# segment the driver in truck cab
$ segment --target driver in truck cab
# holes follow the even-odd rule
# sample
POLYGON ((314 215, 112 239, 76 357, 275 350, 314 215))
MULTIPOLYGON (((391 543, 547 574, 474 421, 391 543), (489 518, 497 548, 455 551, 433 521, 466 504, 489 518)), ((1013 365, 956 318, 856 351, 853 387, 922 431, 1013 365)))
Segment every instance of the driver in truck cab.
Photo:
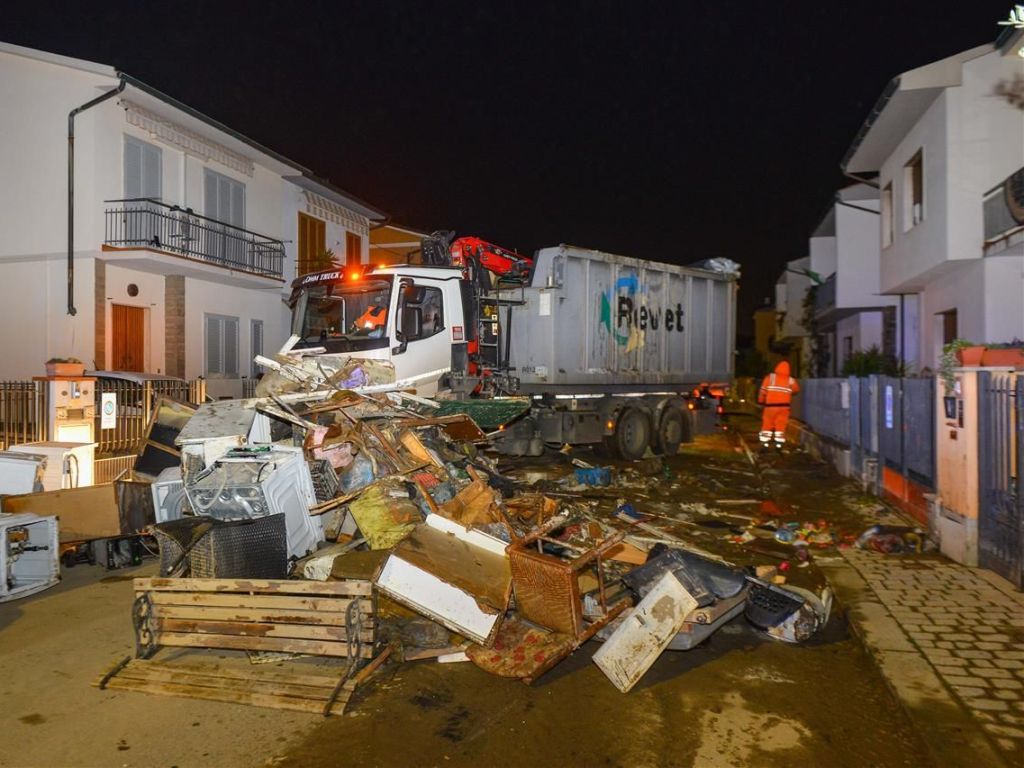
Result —
POLYGON ((387 320, 388 311, 386 305, 386 299, 382 293, 374 296, 365 312, 357 318, 354 324, 354 331, 358 334, 378 338, 383 335, 387 320))

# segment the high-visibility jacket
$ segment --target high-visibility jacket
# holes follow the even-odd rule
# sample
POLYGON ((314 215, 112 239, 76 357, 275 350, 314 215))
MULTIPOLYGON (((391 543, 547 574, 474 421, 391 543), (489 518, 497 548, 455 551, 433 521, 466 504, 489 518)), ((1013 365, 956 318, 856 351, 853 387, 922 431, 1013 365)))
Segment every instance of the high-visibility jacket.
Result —
POLYGON ((767 407, 790 407, 792 395, 800 391, 797 380, 790 376, 790 369, 788 361, 782 361, 776 367, 775 371, 763 379, 758 395, 758 403, 767 407))
POLYGON ((373 330, 383 326, 386 322, 387 314, 387 309, 382 306, 370 306, 356 321, 356 327, 361 330, 373 330))

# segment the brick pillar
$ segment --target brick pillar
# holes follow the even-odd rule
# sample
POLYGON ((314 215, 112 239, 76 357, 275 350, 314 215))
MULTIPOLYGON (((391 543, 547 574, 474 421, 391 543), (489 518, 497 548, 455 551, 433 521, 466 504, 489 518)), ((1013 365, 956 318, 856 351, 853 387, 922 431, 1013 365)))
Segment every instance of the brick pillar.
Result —
POLYGON ((105 262, 97 258, 93 260, 95 265, 94 294, 95 311, 94 316, 94 329, 95 337, 93 370, 105 370, 107 366, 106 361, 105 326, 106 313, 105 262))
POLYGON ((165 371, 167 375, 185 378, 185 276, 166 276, 165 281, 165 371))

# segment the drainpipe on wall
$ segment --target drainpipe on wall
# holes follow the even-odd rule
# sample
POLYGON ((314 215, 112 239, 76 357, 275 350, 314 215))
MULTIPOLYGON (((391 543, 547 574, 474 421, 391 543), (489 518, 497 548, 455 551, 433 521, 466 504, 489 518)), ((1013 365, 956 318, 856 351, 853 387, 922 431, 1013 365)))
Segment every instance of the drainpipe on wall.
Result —
POLYGON ((73 261, 74 247, 74 137, 75 116, 80 113, 121 93, 126 88, 126 82, 123 74, 119 73, 119 84, 113 90, 106 92, 70 111, 68 117, 68 187, 67 236, 68 240, 67 261, 67 315, 72 316, 76 315, 77 311, 74 305, 74 265, 73 261))

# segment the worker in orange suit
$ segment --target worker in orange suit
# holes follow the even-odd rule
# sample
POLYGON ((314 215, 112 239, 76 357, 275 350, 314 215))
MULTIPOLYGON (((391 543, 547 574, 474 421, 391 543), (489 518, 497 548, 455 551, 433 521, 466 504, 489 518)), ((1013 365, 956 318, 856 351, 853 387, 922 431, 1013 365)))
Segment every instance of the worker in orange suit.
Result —
POLYGON ((797 380, 790 375, 790 367, 788 361, 781 361, 772 373, 764 377, 759 390, 757 402, 763 406, 762 426, 759 435, 760 442, 763 449, 773 447, 781 450, 785 443, 785 430, 790 415, 792 396, 800 391, 797 380))

